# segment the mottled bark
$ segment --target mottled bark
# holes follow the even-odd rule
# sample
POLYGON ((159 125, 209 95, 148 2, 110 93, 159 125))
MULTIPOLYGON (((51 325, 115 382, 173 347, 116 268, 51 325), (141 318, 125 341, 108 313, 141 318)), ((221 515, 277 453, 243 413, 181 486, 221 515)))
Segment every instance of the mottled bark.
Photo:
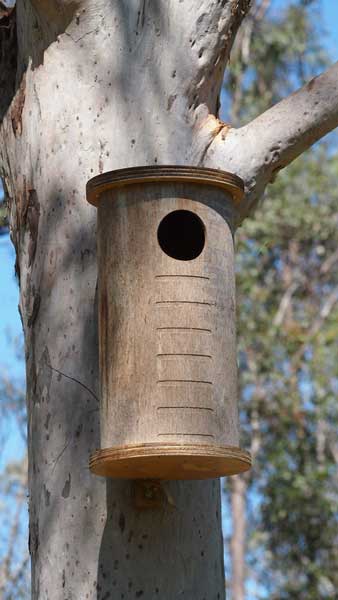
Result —
POLYGON ((167 483, 156 509, 143 511, 136 507, 131 482, 107 481, 89 474, 88 455, 99 446, 97 311, 96 296, 96 210, 85 202, 85 184, 92 175, 116 168, 145 164, 198 162, 199 149, 194 148, 194 127, 202 104, 204 112, 215 110, 226 57, 242 15, 236 8, 239 3, 182 2, 85 2, 78 5, 37 1, 18 4, 18 90, 1 128, 1 166, 9 197, 12 238, 17 252, 17 269, 20 281, 20 308, 25 332, 29 429, 30 547, 32 562, 32 594, 34 599, 137 598, 224 598, 224 582, 219 481, 167 483))

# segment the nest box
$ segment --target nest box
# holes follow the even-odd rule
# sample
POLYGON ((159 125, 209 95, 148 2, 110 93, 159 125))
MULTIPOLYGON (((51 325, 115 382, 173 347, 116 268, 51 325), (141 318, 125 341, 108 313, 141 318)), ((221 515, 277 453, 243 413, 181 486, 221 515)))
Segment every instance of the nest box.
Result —
POLYGON ((243 194, 243 181, 230 173, 195 167, 154 166, 132 168, 105 173, 90 180, 87 186, 88 201, 98 207, 99 327, 101 402, 101 448, 91 456, 90 469, 96 474, 118 478, 201 479, 240 473, 250 468, 250 455, 239 447, 237 388, 234 258, 233 233, 236 217, 236 207, 243 194))

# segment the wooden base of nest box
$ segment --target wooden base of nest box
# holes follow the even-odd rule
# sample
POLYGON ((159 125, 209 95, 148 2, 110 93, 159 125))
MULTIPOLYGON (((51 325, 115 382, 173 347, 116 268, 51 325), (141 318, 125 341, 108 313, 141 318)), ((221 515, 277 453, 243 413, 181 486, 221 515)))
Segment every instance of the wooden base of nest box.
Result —
POLYGON ((98 475, 120 479, 151 479, 174 480, 191 480, 215 478, 237 474, 249 470, 251 466, 251 458, 249 453, 236 447, 226 446, 183 444, 150 444, 132 445, 122 447, 108 448, 96 451, 90 458, 90 470, 98 475))

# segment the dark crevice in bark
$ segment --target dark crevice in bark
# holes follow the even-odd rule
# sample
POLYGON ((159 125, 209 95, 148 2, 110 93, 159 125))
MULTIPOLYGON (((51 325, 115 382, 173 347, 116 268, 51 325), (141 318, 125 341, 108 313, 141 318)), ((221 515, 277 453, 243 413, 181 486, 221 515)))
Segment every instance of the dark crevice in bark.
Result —
MULTIPOLYGON (((198 164, 199 166, 203 166, 205 158, 207 154, 210 147, 214 141, 215 137, 223 130, 224 134, 224 138, 225 138, 227 131, 232 127, 228 124, 226 124, 218 119, 216 119, 220 122, 218 127, 214 129, 213 133, 201 154, 200 159, 198 164)), ((223 134, 222 137, 223 139, 223 134)))
POLYGON ((2 9, 3 5, 0 3, 0 122, 2 121, 10 105, 15 93, 16 72, 17 64, 17 43, 16 20, 16 8, 4 10, 2 9))
POLYGON ((71 376, 66 374, 54 367, 53 368, 50 364, 46 364, 51 370, 68 379, 76 383, 77 383, 86 390, 95 398, 98 403, 99 401, 99 400, 92 390, 83 383, 75 378, 71 376))
POLYGON ((55 43, 60 35, 64 33, 73 20, 76 12, 79 6, 79 2, 58 2, 54 0, 50 0, 46 2, 43 0, 32 0, 29 2, 18 2, 17 6, 18 34, 18 64, 16 81, 17 89, 30 61, 32 70, 34 70, 44 63, 44 54, 51 44, 55 43))

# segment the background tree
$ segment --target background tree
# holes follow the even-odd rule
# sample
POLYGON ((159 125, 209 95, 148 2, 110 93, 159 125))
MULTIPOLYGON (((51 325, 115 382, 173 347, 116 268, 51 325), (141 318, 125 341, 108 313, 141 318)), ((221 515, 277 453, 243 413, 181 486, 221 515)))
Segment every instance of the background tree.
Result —
MULTIPOLYGON (((14 375, 9 358, 11 354, 21 364, 24 360, 21 336, 14 337, 6 330, 7 344, 10 351, 1 355, 0 370, 0 442, 1 446, 0 461, 0 520, 2 524, 0 538, 0 597, 6 600, 26 600, 30 595, 30 587, 28 541, 28 530, 27 526, 28 516, 27 506, 28 502, 27 487, 27 457, 25 449, 27 442, 27 421, 25 397, 25 384, 19 374, 14 375)), ((8 233, 8 220, 6 204, 4 200, 1 182, 0 183, 0 232, 1 240, 5 246, 8 233)), ((6 320, 6 312, 3 307, 3 303, 8 292, 5 272, 3 262, 7 260, 3 251, 0 260, 1 304, 1 323, 3 327, 6 320)), ((15 277, 13 268, 12 277, 14 283, 15 277)))
POLYGON ((0 597, 5 600, 24 600, 29 597, 30 584, 29 569, 29 559, 27 539, 27 458, 25 454, 21 457, 21 452, 16 452, 15 456, 10 456, 7 447, 9 435, 21 435, 26 444, 26 418, 24 389, 15 379, 12 374, 6 373, 1 368, 0 383, 0 440, 2 452, 0 466, 0 518, 2 526, 0 538, 0 597))
POLYGON ((9 76, 1 100, 0 159, 10 211, 11 234, 17 253, 17 271, 20 282, 20 308, 24 327, 26 347, 30 510, 30 543, 33 598, 133 598, 223 598, 224 592, 219 486, 217 481, 172 483, 168 488, 176 508, 164 505, 159 512, 140 513, 132 503, 130 482, 102 481, 88 474, 88 454, 99 445, 96 301, 95 211, 84 202, 85 183, 94 173, 139 164, 198 164, 232 171, 244 178, 246 195, 239 209, 239 220, 248 214, 276 173, 338 124, 337 65, 273 108, 239 130, 217 120, 218 98, 224 70, 239 26, 249 10, 249 0, 171 2, 74 0, 34 0, 21 3, 7 16, 6 39, 2 30, 2 73, 9 72, 14 57, 17 66, 15 82, 9 76))
MULTIPOLYGON (((337 243, 337 196, 336 187, 338 163, 331 143, 313 150, 281 174, 268 193, 264 206, 256 212, 255 221, 247 221, 237 236, 240 343, 243 407, 242 417, 248 440, 256 457, 254 470, 245 476, 233 478, 230 485, 233 514, 233 535, 231 540, 232 570, 232 599, 253 598, 245 589, 247 581, 254 579, 269 598, 333 598, 337 586, 336 571, 338 525, 336 519, 338 492, 335 473, 336 457, 332 431, 338 426, 336 405, 337 353, 335 342, 338 330, 337 243)), ((299 82, 324 64, 326 57, 321 46, 320 9, 318 2, 293 2, 283 11, 277 10, 275 1, 254 4, 249 20, 244 23, 237 39, 226 83, 232 117, 238 122, 251 118, 285 93, 290 84, 290 77, 299 82)))

